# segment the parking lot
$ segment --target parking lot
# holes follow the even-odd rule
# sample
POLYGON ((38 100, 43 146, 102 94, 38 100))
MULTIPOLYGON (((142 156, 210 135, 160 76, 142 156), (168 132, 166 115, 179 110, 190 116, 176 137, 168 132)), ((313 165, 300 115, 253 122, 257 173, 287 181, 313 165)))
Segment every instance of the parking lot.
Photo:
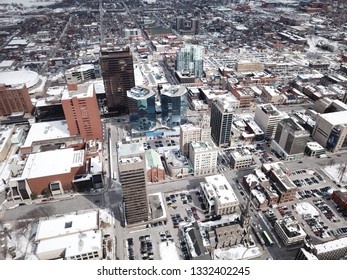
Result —
POLYGON ((201 194, 197 188, 192 190, 169 193, 164 193, 163 196, 164 205, 167 215, 167 220, 154 222, 150 224, 145 228, 138 230, 130 231, 129 236, 124 242, 126 256, 123 258, 130 260, 160 260, 160 255, 159 244, 162 242, 174 242, 179 259, 189 259, 190 257, 188 251, 187 245, 178 228, 180 223, 184 222, 197 221, 210 217, 206 213, 205 205, 202 202, 201 194))

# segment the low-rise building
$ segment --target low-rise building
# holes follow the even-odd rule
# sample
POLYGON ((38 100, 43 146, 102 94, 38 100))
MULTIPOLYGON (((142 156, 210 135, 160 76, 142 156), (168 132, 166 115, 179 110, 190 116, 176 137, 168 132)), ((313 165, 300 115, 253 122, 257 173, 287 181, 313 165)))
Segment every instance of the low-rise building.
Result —
POLYGON ((146 160, 146 166, 147 176, 148 182, 159 182, 164 180, 165 178, 165 171, 164 167, 162 163, 160 154, 151 149, 150 149, 145 152, 146 160))
POLYGON ((72 182, 75 175, 80 174, 85 174, 86 171, 85 156, 84 150, 80 150, 74 151, 73 147, 68 149, 62 149, 31 154, 28 157, 22 169, 21 175, 18 173, 16 177, 11 178, 8 184, 11 191, 12 200, 20 200, 29 199, 32 192, 39 195, 47 189, 53 194, 62 194, 66 191, 72 190, 72 182))
POLYGON ((11 139, 14 131, 14 127, 12 126, 1 126, 0 129, 0 161, 1 161, 5 160, 11 147, 12 143, 11 139))
POLYGON ((347 192, 343 192, 339 190, 332 192, 332 199, 336 204, 342 211, 346 216, 347 214, 347 192))
POLYGON ((233 169, 240 169, 249 167, 252 164, 253 158, 252 154, 249 149, 245 148, 237 148, 236 150, 231 152, 230 155, 230 162, 233 169))
POLYGON ((35 243, 37 244, 35 253, 39 260, 52 260, 56 259, 73 260, 88 260, 93 259, 100 260, 103 256, 103 245, 102 232, 99 226, 99 211, 93 211, 91 212, 70 214, 61 217, 42 220, 39 223, 35 239, 35 243))
POLYGON ((306 145, 305 149, 305 153, 307 156, 314 157, 319 157, 323 155, 325 155, 325 151, 324 147, 319 144, 320 143, 314 142, 308 142, 306 145))
POLYGON ((164 154, 166 166, 167 166, 169 174, 170 177, 177 178, 182 178, 187 176, 193 174, 193 168, 186 157, 178 150, 169 150, 171 151, 166 151, 164 154))
POLYGON ((304 230, 300 227, 299 223, 293 217, 290 217, 282 219, 276 221, 274 227, 276 232, 281 239, 283 243, 287 246, 303 242, 307 235, 304 230))
POLYGON ((345 257, 347 253, 347 237, 345 237, 340 239, 334 240, 320 244, 316 245, 315 246, 313 250, 313 254, 316 255, 319 260, 337 260, 341 259, 345 257))
POLYGON ((209 176, 205 178, 205 182, 201 182, 200 185, 202 192, 203 200, 209 212, 209 213, 217 215, 226 215, 234 213, 239 204, 239 202, 231 186, 227 180, 222 174, 217 175, 209 176))

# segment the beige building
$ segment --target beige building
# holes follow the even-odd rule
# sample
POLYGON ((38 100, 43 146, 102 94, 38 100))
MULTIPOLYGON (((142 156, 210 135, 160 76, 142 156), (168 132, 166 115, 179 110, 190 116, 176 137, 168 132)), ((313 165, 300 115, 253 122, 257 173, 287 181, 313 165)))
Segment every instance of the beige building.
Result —
POLYGON ((256 105, 255 116, 254 120, 264 132, 266 140, 267 139, 272 139, 275 135, 276 130, 278 122, 281 120, 285 118, 285 114, 279 111, 276 107, 271 104, 262 104, 257 106, 256 105))
POLYGON ((262 89, 262 94, 261 96, 264 101, 264 102, 268 103, 277 104, 283 104, 285 100, 282 95, 281 92, 276 89, 272 86, 264 86, 262 89))
POLYGON ((14 127, 10 126, 1 126, 0 129, 0 161, 1 161, 5 160, 11 147, 12 143, 11 139, 14 131, 14 127))
POLYGON ((264 64, 258 61, 240 61, 236 63, 236 71, 239 72, 260 72, 264 70, 264 64))
POLYGON ((342 148, 347 147, 347 111, 342 111, 338 112, 335 112, 323 114, 318 114, 316 118, 316 123, 312 132, 312 137, 321 145, 331 151, 335 152, 342 148))
POLYGON ((287 218, 281 219, 276 221, 274 227, 275 230, 278 235, 286 246, 289 246, 294 244, 299 243, 304 241, 306 237, 306 232, 302 229, 297 220, 296 221, 293 217, 289 217, 287 218))
POLYGON ((217 215, 228 215, 234 213, 239 205, 239 202, 231 186, 225 176, 221 174, 217 175, 209 176, 205 178, 205 182, 201 182, 200 185, 202 192, 203 200, 209 212, 209 213, 217 215))
POLYGON ((249 167, 252 163, 253 159, 252 154, 247 148, 239 148, 230 153, 230 159, 231 165, 233 169, 240 169, 249 167))
POLYGON ((193 142, 202 141, 206 141, 210 140, 211 136, 210 118, 206 114, 204 115, 198 119, 197 123, 195 125, 191 124, 185 124, 180 126, 180 149, 181 151, 184 155, 189 156, 189 143, 193 142))
POLYGON ((149 215, 149 210, 147 188, 147 182, 146 165, 145 152, 142 143, 133 143, 131 144, 119 144, 118 157, 119 178, 123 191, 124 211, 126 222, 129 225, 141 223, 148 221, 149 215))
POLYGON ((189 150, 189 158, 192 163, 194 171, 194 176, 209 175, 217 173, 217 164, 218 150, 216 146, 214 145, 212 141, 199 141, 197 142, 193 142, 189 144, 190 149, 189 150))

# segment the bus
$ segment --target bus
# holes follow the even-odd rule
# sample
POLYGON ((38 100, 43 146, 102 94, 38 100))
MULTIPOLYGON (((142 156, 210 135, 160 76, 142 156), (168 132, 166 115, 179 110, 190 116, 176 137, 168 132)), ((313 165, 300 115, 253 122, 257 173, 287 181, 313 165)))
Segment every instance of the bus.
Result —
POLYGON ((266 245, 270 246, 273 245, 273 241, 272 240, 266 231, 264 229, 263 234, 266 245))

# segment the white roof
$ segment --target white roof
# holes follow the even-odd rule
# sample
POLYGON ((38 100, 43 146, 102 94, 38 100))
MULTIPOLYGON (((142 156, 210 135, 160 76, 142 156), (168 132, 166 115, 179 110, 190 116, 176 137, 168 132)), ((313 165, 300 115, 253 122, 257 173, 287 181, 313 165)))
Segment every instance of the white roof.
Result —
POLYGON ((214 191, 216 195, 215 199, 218 199, 220 203, 221 204, 238 203, 238 200, 231 186, 227 180, 224 175, 220 174, 216 175, 214 175, 206 177, 205 176, 205 180, 208 185, 204 185, 208 188, 214 191))
POLYGON ((159 245, 160 258, 161 260, 172 261, 179 260, 178 254, 177 253, 176 246, 174 242, 161 242, 159 245))
POLYGON ((14 64, 15 60, 3 60, 0 64, 0 68, 6 68, 10 67, 14 64))
POLYGON ((335 112, 323 114, 320 115, 321 117, 333 125, 347 124, 347 111, 341 111, 339 112, 335 112))
POLYGON ((99 228, 99 217, 97 211, 91 211, 93 212, 70 214, 62 217, 40 221, 35 239, 35 241, 39 241, 36 253, 39 256, 54 256, 56 254, 65 250, 65 257, 69 257, 84 254, 89 252, 100 251, 102 244, 102 234, 99 228))
POLYGON ((78 65, 70 69, 66 70, 66 72, 64 73, 66 73, 83 72, 88 70, 92 70, 94 69, 94 65, 92 64, 81 64, 83 65, 78 65))
POLYGON ((68 129, 68 126, 65 120, 61 120, 63 121, 58 121, 46 122, 36 123, 32 124, 24 144, 22 147, 31 147, 33 143, 33 142, 40 141, 44 141, 62 138, 70 137, 70 133, 68 129))
POLYGON ((56 150, 38 153, 30 154, 26 162, 26 164, 22 174, 22 178, 24 179, 41 178, 39 177, 53 176, 59 174, 63 174, 70 173, 72 167, 80 167, 84 165, 84 150, 80 150, 76 151, 72 148, 68 149, 56 150))
POLYGON ((332 251, 347 247, 347 237, 331 241, 321 244, 316 245, 317 253, 318 256, 319 254, 332 251))
POLYGON ((65 250, 65 258, 86 254, 91 252, 100 251, 102 246, 102 232, 99 230, 96 231, 92 230, 81 233, 77 233, 69 235, 61 236, 57 236, 54 238, 40 241, 37 246, 36 253, 38 257, 43 256, 49 256, 55 258, 60 257, 60 253, 65 250))
POLYGON ((29 88, 33 86, 38 82, 39 78, 39 74, 33 71, 23 70, 19 70, 21 71, 6 71, 0 72, 0 84, 4 84, 7 86, 17 86, 25 84, 27 88, 29 88))
POLYGON ((37 241, 53 238, 57 236, 61 236, 98 229, 98 211, 91 211, 91 212, 75 214, 64 215, 64 216, 52 219, 40 221, 35 239, 37 241))

